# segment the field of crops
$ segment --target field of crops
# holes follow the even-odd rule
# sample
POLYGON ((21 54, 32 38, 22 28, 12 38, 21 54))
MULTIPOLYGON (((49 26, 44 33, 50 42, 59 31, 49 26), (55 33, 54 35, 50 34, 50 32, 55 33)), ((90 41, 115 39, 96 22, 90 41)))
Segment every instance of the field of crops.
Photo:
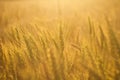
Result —
POLYGON ((119 17, 120 9, 120 1, 118 0, 73 0, 54 0, 48 1, 50 0, 32 1, 33 0, 28 1, 24 1, 11 0, 13 1, 5 0, 1 0, 0 3, 0 80, 120 80, 120 22, 120 15, 119 17))

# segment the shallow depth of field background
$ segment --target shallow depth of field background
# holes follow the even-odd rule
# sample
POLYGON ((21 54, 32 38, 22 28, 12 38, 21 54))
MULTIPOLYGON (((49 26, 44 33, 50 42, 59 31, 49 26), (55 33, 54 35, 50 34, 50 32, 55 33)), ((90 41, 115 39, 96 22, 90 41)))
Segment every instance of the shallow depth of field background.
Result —
POLYGON ((120 1, 118 0, 60 0, 5 0, 1 0, 0 3, 0 80, 120 80, 120 36, 120 1))

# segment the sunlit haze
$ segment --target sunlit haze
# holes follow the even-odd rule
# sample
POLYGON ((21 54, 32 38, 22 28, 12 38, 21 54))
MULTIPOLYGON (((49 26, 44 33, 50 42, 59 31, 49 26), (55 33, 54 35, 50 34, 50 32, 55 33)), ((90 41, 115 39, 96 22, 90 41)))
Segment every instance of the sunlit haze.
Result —
POLYGON ((120 80, 120 0, 0 0, 0 80, 120 80))

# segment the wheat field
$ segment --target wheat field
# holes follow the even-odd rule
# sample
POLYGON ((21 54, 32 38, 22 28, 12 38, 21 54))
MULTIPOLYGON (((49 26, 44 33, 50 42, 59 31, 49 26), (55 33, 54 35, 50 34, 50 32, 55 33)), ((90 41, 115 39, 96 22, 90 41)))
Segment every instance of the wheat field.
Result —
POLYGON ((119 17, 120 9, 120 1, 118 0, 64 0, 33 0, 0 0, 0 80, 120 80, 120 36, 120 15, 119 17))

